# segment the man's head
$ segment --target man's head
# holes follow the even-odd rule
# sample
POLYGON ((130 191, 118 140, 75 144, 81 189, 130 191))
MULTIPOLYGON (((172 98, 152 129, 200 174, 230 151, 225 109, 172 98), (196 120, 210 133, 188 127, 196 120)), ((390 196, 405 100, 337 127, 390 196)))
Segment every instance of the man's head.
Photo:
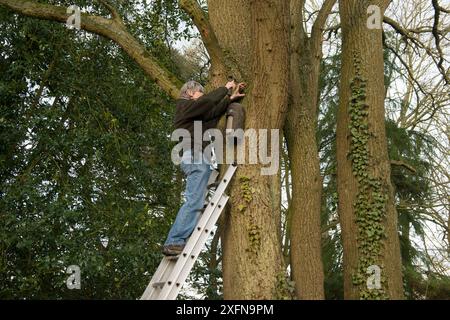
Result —
POLYGON ((189 99, 187 100, 193 99, 197 99, 203 95, 204 94, 204 90, 203 86, 199 83, 195 81, 189 81, 183 85, 180 91, 180 98, 183 99, 189 99))

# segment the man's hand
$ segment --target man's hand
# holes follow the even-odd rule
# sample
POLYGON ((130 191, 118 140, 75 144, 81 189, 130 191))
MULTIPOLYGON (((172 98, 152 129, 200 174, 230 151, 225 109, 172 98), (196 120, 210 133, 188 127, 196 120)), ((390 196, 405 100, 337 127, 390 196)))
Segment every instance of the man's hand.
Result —
POLYGON ((234 80, 234 79, 226 83, 225 87, 229 90, 232 89, 230 90, 235 90, 236 86, 236 82, 234 80))
POLYGON ((244 83, 240 83, 236 86, 235 86, 233 94, 230 96, 230 100, 234 101, 242 98, 246 95, 243 92, 246 87, 246 84, 244 83))

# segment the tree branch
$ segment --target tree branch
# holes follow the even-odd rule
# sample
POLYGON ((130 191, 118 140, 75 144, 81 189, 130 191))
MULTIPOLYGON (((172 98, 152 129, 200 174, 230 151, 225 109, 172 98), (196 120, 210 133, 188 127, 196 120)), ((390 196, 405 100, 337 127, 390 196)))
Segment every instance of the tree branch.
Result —
MULTIPOLYGON (((181 83, 174 74, 158 64, 157 60, 146 51, 142 44, 127 31, 125 27, 114 20, 104 18, 99 16, 95 16, 81 13, 80 27, 84 30, 103 36, 117 43, 131 58, 135 60, 151 79, 155 81, 159 87, 174 99, 178 98, 181 83)), ((4 5, 14 11, 23 15, 40 19, 56 21, 66 23, 69 16, 66 12, 66 8, 58 6, 49 5, 26 0, 0 0, 0 5, 4 5)))
POLYGON ((323 33, 325 24, 328 17, 331 12, 332 9, 336 2, 336 0, 325 0, 323 4, 313 25, 311 34, 312 46, 315 50, 321 50, 321 48, 320 44, 322 41, 323 33))
POLYGON ((98 0, 103 6, 107 8, 110 13, 111 13, 113 20, 120 24, 124 25, 123 21, 121 17, 115 7, 114 7, 110 4, 109 4, 107 0, 98 0))
POLYGON ((435 1, 435 3, 433 3, 433 5, 437 11, 438 10, 441 11, 445 13, 450 14, 450 10, 446 9, 439 5, 438 1, 435 1))
POLYGON ((291 41, 302 43, 306 37, 306 32, 304 28, 303 22, 304 8, 305 4, 305 0, 290 0, 290 14, 291 36, 291 41))
POLYGON ((300 47, 304 42, 306 38, 306 33, 303 26, 304 2, 304 0, 290 0, 290 30, 291 52, 298 56, 300 51, 300 47))
MULTIPOLYGON (((439 40, 437 43, 437 48, 439 59, 437 62, 435 56, 429 47, 425 45, 418 39, 411 34, 413 32, 409 30, 404 28, 398 23, 392 19, 388 17, 384 16, 383 21, 388 24, 398 33, 406 40, 410 40, 413 43, 418 47, 426 51, 426 52, 433 60, 437 67, 447 84, 450 83, 450 80, 447 73, 448 73, 443 66, 444 57, 441 49, 439 45, 439 40)), ((440 32, 436 30, 438 28, 435 26, 433 26, 433 34, 436 38, 440 32)))
POLYGON ((326 226, 323 227, 321 231, 322 235, 322 237, 326 237, 328 235, 328 231, 330 231, 332 229, 337 227, 340 223, 341 222, 337 219, 338 220, 333 220, 329 222, 326 226))
POLYGON ((383 17, 383 22, 384 22, 388 24, 398 33, 403 37, 406 39, 408 39, 421 48, 423 48, 423 44, 420 42, 410 34, 410 31, 404 28, 398 23, 392 19, 386 16, 383 17))
POLYGON ((392 160, 390 161, 391 165, 399 166, 403 166, 404 167, 410 171, 414 173, 416 173, 417 172, 415 168, 410 165, 409 164, 402 161, 394 160, 392 160))
MULTIPOLYGON (((432 33, 435 39, 435 43, 437 50, 439 54, 439 60, 437 64, 438 67, 442 74, 446 74, 446 72, 443 65, 444 60, 444 56, 440 43, 439 30, 438 30, 440 15, 441 8, 437 0, 432 0, 432 4, 435 10, 434 21, 432 29, 432 33)), ((450 83, 448 78, 444 78, 446 79, 446 83, 448 84, 450 83)))
POLYGON ((200 33, 203 42, 207 50, 211 60, 211 64, 216 68, 222 72, 226 72, 226 66, 227 62, 223 51, 220 46, 216 36, 208 19, 205 13, 196 0, 178 0, 181 7, 191 18, 200 33))
POLYGON ((397 51, 397 50, 389 46, 385 40, 386 40, 386 38, 383 32, 383 43, 385 47, 386 48, 390 50, 399 60, 406 70, 410 78, 417 86, 422 93, 426 96, 430 94, 428 93, 424 90, 422 86, 417 80, 414 76, 414 75, 410 67, 397 51))

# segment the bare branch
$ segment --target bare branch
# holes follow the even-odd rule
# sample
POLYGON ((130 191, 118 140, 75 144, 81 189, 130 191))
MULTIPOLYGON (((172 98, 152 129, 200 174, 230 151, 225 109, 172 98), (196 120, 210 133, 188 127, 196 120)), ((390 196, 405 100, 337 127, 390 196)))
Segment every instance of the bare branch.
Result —
POLYGON ((438 1, 433 1, 433 5, 435 9, 441 11, 445 13, 450 14, 450 10, 446 9, 439 5, 438 1))
MULTIPOLYGON (((448 71, 446 71, 442 64, 443 64, 444 58, 442 51, 439 46, 437 49, 438 51, 439 61, 437 61, 435 55, 430 48, 425 45, 418 39, 412 35, 413 32, 403 27, 398 23, 392 19, 386 16, 385 15, 383 21, 388 24, 398 33, 405 39, 405 42, 410 41, 418 47, 426 51, 427 54, 432 58, 439 70, 439 71, 445 80, 447 84, 450 83, 450 80, 448 76, 448 71)), ((434 32, 435 37, 439 35, 439 30, 434 32)), ((433 31, 435 28, 433 26, 433 31)), ((439 45, 439 40, 438 43, 439 45)))
POLYGON ((410 171, 414 173, 418 172, 416 170, 416 169, 407 163, 403 162, 405 161, 391 160, 391 165, 400 166, 404 167, 410 171))
POLYGON ((316 50, 321 50, 321 46, 320 44, 322 40, 324 28, 327 19, 332 9, 336 2, 336 0, 325 0, 312 27, 311 38, 313 46, 316 50))
POLYGON ((305 0, 290 0, 290 32, 291 54, 292 54, 291 59, 299 59, 300 48, 304 43, 307 39, 306 32, 303 23, 304 8, 305 4, 305 0))
MULTIPOLYGON (((439 69, 442 74, 446 74, 446 72, 443 65, 444 60, 444 56, 440 44, 439 30, 438 30, 440 15, 441 8, 437 0, 432 0, 432 3, 435 10, 434 21, 432 31, 432 33, 435 39, 436 49, 438 50, 439 56, 439 60, 437 64, 437 65, 439 69)), ((448 78, 446 76, 446 83, 449 84, 450 82, 448 78)))
POLYGON ((290 0, 290 14, 291 36, 291 40, 294 44, 294 47, 296 43, 302 43, 306 36, 306 34, 303 23, 303 19, 305 0, 290 0))
POLYGON ((205 13, 196 0, 178 0, 181 7, 191 18, 193 22, 196 26, 202 38, 204 44, 210 56, 212 65, 222 71, 225 71, 226 60, 223 51, 220 47, 219 43, 210 23, 205 13))
POLYGON ((425 95, 429 95, 423 88, 421 84, 418 82, 409 66, 400 55, 396 50, 388 45, 387 44, 385 40, 385 38, 383 35, 383 40, 384 46, 388 49, 398 58, 401 63, 405 68, 410 78, 418 87, 421 92, 425 95))

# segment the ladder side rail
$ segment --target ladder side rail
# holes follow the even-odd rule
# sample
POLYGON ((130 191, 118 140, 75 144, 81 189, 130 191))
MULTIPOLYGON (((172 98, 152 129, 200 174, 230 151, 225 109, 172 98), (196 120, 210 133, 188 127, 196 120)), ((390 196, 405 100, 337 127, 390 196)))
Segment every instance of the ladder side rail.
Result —
POLYGON ((167 286, 170 286, 177 277, 183 268, 186 262, 191 255, 191 253, 203 231, 204 226, 206 225, 211 216, 218 205, 218 203, 225 191, 237 168, 237 165, 230 165, 227 170, 218 187, 211 201, 209 202, 207 207, 200 218, 182 253, 179 255, 179 259, 174 267, 172 272, 166 279, 167 283, 164 287, 162 291, 164 292, 167 290, 167 286))
POLYGON ((225 207, 229 197, 225 195, 219 200, 218 205, 212 214, 207 224, 199 231, 196 231, 201 234, 198 240, 190 254, 187 258, 183 267, 174 279, 171 286, 165 288, 170 289, 160 293, 164 300, 174 300, 177 296, 199 256, 216 223, 225 207))
MULTIPOLYGON (((141 300, 147 300, 151 296, 154 289, 153 284, 162 280, 168 269, 170 269, 170 265, 176 263, 166 258, 168 257, 164 257, 158 267, 151 280, 145 290, 141 298, 141 300)), ((173 270, 173 265, 172 268, 173 270)))
MULTIPOLYGON (((159 300, 164 296, 169 287, 168 283, 172 277, 172 279, 177 279, 192 254, 192 252, 197 245, 197 242, 200 246, 200 252, 206 242, 209 231, 206 235, 206 239, 199 242, 199 239, 203 234, 212 215, 217 216, 212 226, 208 227, 209 229, 213 228, 225 205, 228 199, 228 196, 223 196, 226 189, 237 168, 236 164, 233 164, 228 167, 217 188, 214 195, 198 222, 181 255, 179 255, 177 262, 173 261, 173 257, 165 257, 155 273, 141 298, 141 300, 154 298, 157 295, 159 300), (163 288, 153 288, 153 283, 161 282, 165 281, 166 283, 163 288), (218 203, 224 201, 225 201, 225 204, 218 210, 218 203), (169 266, 171 266, 170 272, 166 272, 169 266), (158 294, 154 294, 158 291, 160 291, 158 294), (219 212, 215 214, 216 210, 219 212), (226 200, 222 200, 224 197, 226 200)), ((191 265, 188 274, 192 267, 191 265)), ((196 257, 193 262, 195 263, 196 257)), ((182 283, 180 287, 181 290, 182 283)))

